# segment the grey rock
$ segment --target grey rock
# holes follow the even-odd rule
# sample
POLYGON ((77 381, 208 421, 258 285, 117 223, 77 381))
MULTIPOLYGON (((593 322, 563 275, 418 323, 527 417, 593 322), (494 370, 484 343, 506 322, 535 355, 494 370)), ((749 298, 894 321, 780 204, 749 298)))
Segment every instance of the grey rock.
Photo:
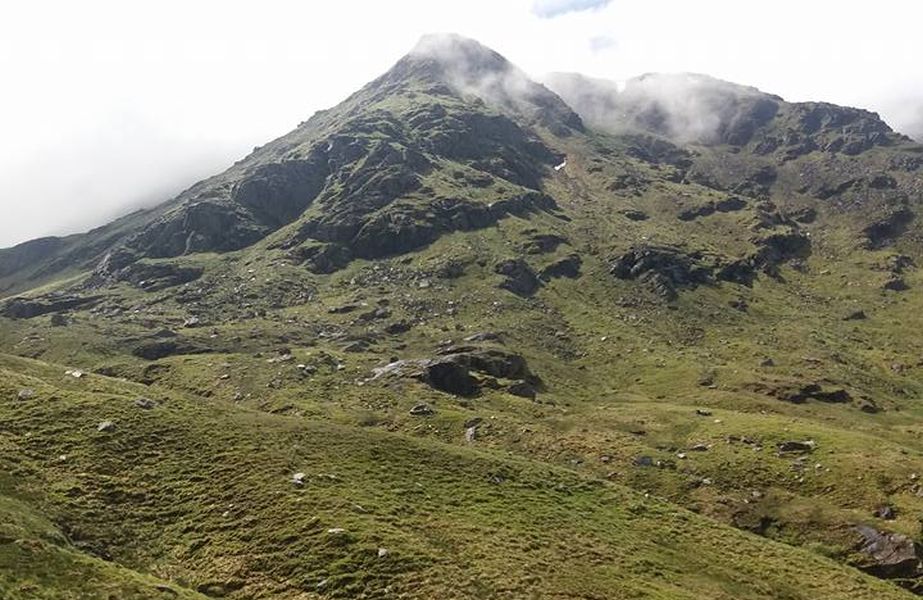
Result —
POLYGON ((420 403, 413 406, 409 411, 411 415, 418 416, 426 416, 434 414, 435 411, 426 403, 420 403))
POLYGON ((157 406, 157 402, 149 398, 143 397, 138 397, 134 403, 136 407, 146 410, 151 410, 157 406))
POLYGON ((866 556, 869 562, 859 567, 863 570, 880 578, 907 578, 919 576, 921 572, 921 566, 920 548, 913 540, 902 534, 882 532, 872 527, 864 525, 854 527, 862 539, 859 546, 859 551, 866 556))
POLYGON ((816 447, 816 442, 812 440, 796 441, 798 440, 788 440, 790 441, 785 441, 778 444, 778 449, 780 453, 808 453, 813 451, 816 447))

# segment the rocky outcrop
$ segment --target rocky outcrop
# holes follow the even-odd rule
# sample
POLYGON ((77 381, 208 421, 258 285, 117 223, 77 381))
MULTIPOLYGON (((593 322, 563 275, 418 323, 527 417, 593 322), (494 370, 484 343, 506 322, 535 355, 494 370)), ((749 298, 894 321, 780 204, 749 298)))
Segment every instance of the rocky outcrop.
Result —
POLYGON ((739 197, 731 197, 718 201, 710 201, 702 205, 683 209, 678 213, 678 218, 683 221, 691 221, 697 218, 711 215, 717 212, 724 213, 738 211, 747 207, 747 202, 739 197))
POLYGON ((498 286, 521 297, 527 297, 533 295, 541 286, 541 282, 535 272, 527 262, 522 259, 518 258, 505 260, 495 265, 495 272, 504 277, 503 281, 498 286))
POLYGON ((542 380, 531 372, 523 356, 497 348, 451 347, 444 349, 437 357, 422 359, 400 360, 373 370, 372 379, 405 378, 415 379, 435 389, 458 396, 468 397, 479 395, 483 387, 502 388, 501 381, 509 381, 506 388, 511 394, 535 398, 535 394, 543 388, 542 380))
POLYGON ((112 283, 125 282, 150 292, 157 291, 191 282, 200 278, 205 271, 202 267, 182 265, 167 261, 155 262, 138 260, 135 254, 124 248, 119 248, 107 253, 84 285, 90 288, 112 283))
POLYGON ((886 215, 864 227, 862 233, 866 240, 866 246, 870 249, 879 249, 892 244, 900 235, 904 233, 915 216, 908 208, 903 207, 894 209, 886 215))
POLYGON ((282 245, 297 260, 303 260, 314 273, 329 273, 343 267, 355 258, 372 259, 401 254, 422 248, 448 233, 486 228, 511 215, 524 216, 540 212, 556 214, 558 206, 551 197, 539 192, 526 192, 487 204, 460 198, 439 198, 427 201, 400 201, 389 205, 387 209, 363 216, 355 216, 354 220, 339 221, 335 212, 305 223, 296 236, 282 245))
POLYGON ((856 565, 862 570, 880 578, 898 580, 901 585, 919 591, 923 588, 918 581, 923 574, 923 554, 918 544, 910 538, 901 534, 883 532, 866 525, 859 525, 854 528, 860 538, 857 548, 862 557, 856 565))
POLYGON ((33 298, 13 298, 4 302, 0 309, 0 315, 12 319, 30 319, 38 316, 92 306, 101 301, 101 296, 84 296, 61 294, 63 295, 50 295, 33 298))
POLYGON ((618 279, 639 280, 651 286, 654 291, 666 300, 672 300, 677 297, 679 289, 695 287, 712 281, 713 275, 709 268, 701 264, 701 256, 697 254, 687 254, 676 248, 667 246, 644 246, 633 249, 618 257, 611 264, 610 273, 618 279))

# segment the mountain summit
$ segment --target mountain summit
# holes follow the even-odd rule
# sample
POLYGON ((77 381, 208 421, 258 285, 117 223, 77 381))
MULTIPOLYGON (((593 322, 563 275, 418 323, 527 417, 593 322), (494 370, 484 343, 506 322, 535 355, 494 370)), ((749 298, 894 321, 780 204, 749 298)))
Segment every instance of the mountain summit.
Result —
POLYGON ((645 75, 624 85, 563 73, 540 85, 494 51, 457 35, 426 36, 389 70, 340 103, 154 209, 134 213, 85 234, 36 240, 0 252, 0 590, 9 598, 532 598, 901 599, 923 591, 919 514, 923 511, 921 308, 923 147, 894 132, 872 112, 822 103, 793 103, 755 89, 695 74, 645 75))

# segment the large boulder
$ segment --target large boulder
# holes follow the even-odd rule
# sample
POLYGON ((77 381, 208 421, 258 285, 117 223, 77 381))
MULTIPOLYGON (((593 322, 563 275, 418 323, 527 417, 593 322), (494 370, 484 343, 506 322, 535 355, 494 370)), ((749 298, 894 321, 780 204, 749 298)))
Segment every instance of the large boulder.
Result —
POLYGON ((923 572, 923 565, 920 546, 910 538, 901 534, 883 532, 866 525, 859 525, 854 528, 861 538, 858 548, 859 552, 864 556, 864 560, 858 565, 860 569, 878 577, 890 579, 907 579, 919 577, 923 572))

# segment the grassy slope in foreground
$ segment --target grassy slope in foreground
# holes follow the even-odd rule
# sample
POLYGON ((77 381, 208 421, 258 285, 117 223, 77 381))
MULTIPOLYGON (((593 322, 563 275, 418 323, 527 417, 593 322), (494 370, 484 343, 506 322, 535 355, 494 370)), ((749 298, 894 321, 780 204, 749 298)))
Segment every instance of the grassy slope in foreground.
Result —
POLYGON ((4 355, 0 360, 0 427, 5 433, 1 449, 4 522, 31 522, 3 536, 4 598, 33 598, 36 580, 47 598, 104 597, 149 597, 141 586, 150 580, 124 571, 126 567, 215 595, 243 598, 380 597, 459 598, 902 598, 910 595, 824 558, 725 527, 662 501, 560 469, 400 435, 254 412, 215 401, 158 391, 156 408, 144 410, 134 403, 148 388, 91 374, 79 379, 65 376, 63 367, 4 355), (33 398, 19 401, 15 395, 24 386, 36 390, 33 398), (297 470, 307 474, 301 488, 289 480, 297 470), (53 523, 68 535, 69 542, 48 533, 53 523), (103 419, 116 423, 112 431, 96 431, 103 419), (89 557, 88 552, 113 558, 110 564, 89 557), (47 559, 48 547, 61 566, 47 559))

